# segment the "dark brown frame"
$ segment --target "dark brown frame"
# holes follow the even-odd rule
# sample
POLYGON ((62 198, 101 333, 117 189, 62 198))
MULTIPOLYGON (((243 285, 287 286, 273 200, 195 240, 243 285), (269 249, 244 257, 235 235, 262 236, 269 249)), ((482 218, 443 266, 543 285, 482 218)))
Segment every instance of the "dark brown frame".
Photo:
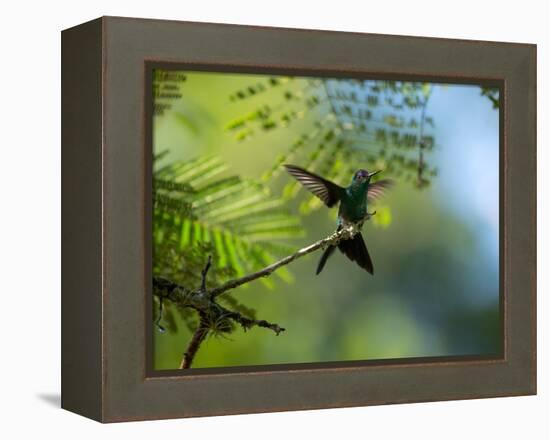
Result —
POLYGON ((536 384, 536 45, 423 38, 105 17, 62 32, 62 407, 103 422, 380 404, 534 394, 536 384), (289 73, 323 76, 376 77, 498 85, 503 93, 501 116, 501 293, 504 339, 503 356, 496 358, 426 358, 389 361, 330 363, 180 371, 158 374, 147 367, 150 358, 151 230, 151 185, 148 74, 152 66, 175 64, 218 71, 289 73))

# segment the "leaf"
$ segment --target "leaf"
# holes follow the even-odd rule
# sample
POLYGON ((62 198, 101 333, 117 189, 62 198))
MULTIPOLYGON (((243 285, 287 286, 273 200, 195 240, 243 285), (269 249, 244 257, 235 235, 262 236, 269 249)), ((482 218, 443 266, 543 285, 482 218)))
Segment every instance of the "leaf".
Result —
POLYGON ((179 243, 180 243, 180 250, 185 248, 190 242, 190 238, 191 228, 192 224, 190 219, 184 219, 181 225, 181 231, 179 243))
POLYGON ((425 83, 423 84, 422 85, 422 93, 425 98, 429 97, 429 96, 431 93, 432 87, 430 83, 425 83))
POLYGON ((384 229, 388 228, 391 224, 392 220, 392 216, 391 209, 387 206, 376 206, 376 213, 371 219, 374 225, 378 226, 384 229))
POLYGON ((173 112, 174 117, 175 117, 179 124, 186 128, 188 131, 195 135, 199 132, 195 124, 185 115, 179 112, 173 112))
POLYGON ((220 267, 224 267, 228 264, 227 257, 223 240, 223 234, 221 230, 217 228, 213 230, 213 235, 216 251, 217 263, 220 267))

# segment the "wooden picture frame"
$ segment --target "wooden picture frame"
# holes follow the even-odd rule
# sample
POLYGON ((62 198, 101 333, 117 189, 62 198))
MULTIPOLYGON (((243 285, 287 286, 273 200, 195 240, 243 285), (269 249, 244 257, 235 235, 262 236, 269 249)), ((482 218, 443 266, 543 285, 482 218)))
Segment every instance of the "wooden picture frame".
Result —
POLYGON ((289 29, 106 17, 65 30, 62 34, 62 408, 105 422, 261 412, 536 394, 536 49, 533 45, 289 29), (500 207, 501 303, 503 342, 502 357, 419 358, 402 360, 280 365, 274 367, 216 368, 207 370, 155 372, 151 370, 151 180, 150 79, 153 66, 179 65, 221 71, 284 73, 427 80, 458 83, 490 84, 501 89, 500 207))

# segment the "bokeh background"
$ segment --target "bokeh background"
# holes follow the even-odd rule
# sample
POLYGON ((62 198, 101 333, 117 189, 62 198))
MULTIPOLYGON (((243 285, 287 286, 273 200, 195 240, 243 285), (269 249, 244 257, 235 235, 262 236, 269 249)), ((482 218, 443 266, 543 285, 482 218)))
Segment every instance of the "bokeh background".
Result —
MULTIPOLYGON (((292 233, 251 234, 252 239, 287 246, 270 250, 272 259, 284 255, 283 249, 296 249, 324 237, 334 230, 335 211, 319 205, 281 169, 280 162, 290 162, 329 176, 339 185, 347 185, 355 168, 384 169, 384 177, 393 177, 398 184, 376 205, 377 216, 365 225, 363 233, 376 269, 373 277, 336 252, 320 276, 314 276, 320 252, 295 261, 282 277, 273 275, 267 282, 256 281, 233 292, 232 299, 262 318, 287 328, 280 336, 261 328, 211 334, 199 351, 192 367, 209 367, 463 355, 498 355, 502 346, 499 299, 499 120, 498 91, 474 85, 396 83, 224 73, 156 71, 154 90, 153 146, 156 172, 191 163, 199 158, 213 158, 224 165, 219 178, 236 175, 259 184, 267 199, 277 199, 291 217, 292 233), (326 140, 325 128, 334 127, 332 137, 326 140), (418 172, 420 153, 422 173, 418 172)), ((159 322, 166 331, 154 327, 154 368, 172 369, 178 366, 195 322, 192 313, 181 313, 167 304, 159 322)), ((209 251, 198 246, 207 235, 198 236, 187 230, 187 236, 176 238, 187 246, 171 249, 172 261, 155 257, 155 274, 177 277, 179 256, 195 245, 193 259, 182 256, 181 282, 197 283, 190 261, 205 262, 209 251)), ((214 283, 247 271, 244 263, 236 270, 222 270, 219 256, 214 255, 214 283)), ((163 226, 155 216, 155 240, 163 226)), ((207 170, 196 174, 208 184, 207 170)), ((179 219, 174 230, 184 231, 183 220, 179 219)), ((231 265, 230 255, 225 257, 222 266, 231 265)), ((247 259, 242 250, 234 259, 247 259)), ((155 319, 159 318, 155 299, 155 319)))

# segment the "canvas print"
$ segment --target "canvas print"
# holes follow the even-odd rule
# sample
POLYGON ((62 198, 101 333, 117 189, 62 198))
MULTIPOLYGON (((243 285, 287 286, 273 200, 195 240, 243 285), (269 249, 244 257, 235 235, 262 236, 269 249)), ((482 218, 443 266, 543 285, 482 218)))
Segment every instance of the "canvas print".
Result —
POLYGON ((499 229, 500 89, 476 83, 448 83, 372 78, 298 76, 197 70, 182 68, 153 68, 151 84, 152 188, 152 361, 154 370, 162 370, 358 361, 488 357, 501 357, 503 344, 500 285, 499 229))

